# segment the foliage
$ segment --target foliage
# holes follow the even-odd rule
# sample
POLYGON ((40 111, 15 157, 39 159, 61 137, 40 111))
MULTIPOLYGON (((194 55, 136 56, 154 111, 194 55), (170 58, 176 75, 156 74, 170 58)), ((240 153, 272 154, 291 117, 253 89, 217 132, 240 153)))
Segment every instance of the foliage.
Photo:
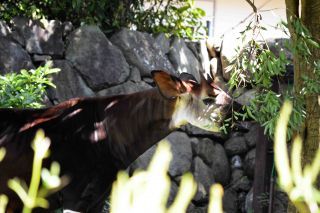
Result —
MULTIPOLYGON (((193 177, 190 173, 184 174, 182 177, 179 190, 172 205, 167 208, 167 201, 170 189, 170 179, 167 172, 172 155, 170 151, 169 143, 165 142, 160 142, 153 158, 147 170, 145 171, 136 171, 130 179, 126 172, 118 172, 117 180, 113 185, 111 197, 111 213, 133 212, 141 212, 174 213, 185 212, 189 204, 196 192, 197 187, 193 177)), ((210 200, 208 213, 222 213, 222 202, 223 190, 220 184, 214 184, 210 190, 210 200)))
MULTIPOLYGON (((48 157, 49 153, 50 139, 45 136, 43 130, 38 130, 36 134, 35 138, 32 144, 32 147, 35 153, 34 155, 32 172, 29 190, 26 183, 18 178, 13 178, 8 181, 8 186, 17 194, 24 204, 23 213, 30 213, 32 209, 37 207, 48 208, 49 202, 44 198, 47 196, 53 191, 57 190, 63 186, 67 183, 67 179, 64 177, 60 178, 59 175, 60 171, 60 167, 58 163, 52 162, 50 170, 43 168, 42 170, 42 163, 44 158, 48 157), (40 179, 42 183, 40 188, 40 179)), ((8 201, 7 197, 4 195, 0 195, 0 212, 4 212, 8 201)))
POLYGON ((8 197, 6 195, 0 194, 0 213, 5 213, 5 211, 8 201, 8 197))
POLYGON ((159 0, 125 0, 121 1, 115 0, 93 0, 89 1, 83 0, 63 0, 59 1, 53 0, 36 1, 30 0, 7 0, 0 4, 0 18, 8 22, 15 16, 24 16, 35 19, 57 19, 61 21, 71 21, 77 27, 84 23, 89 24, 97 24, 105 33, 109 33, 124 27, 130 28, 134 27, 139 30, 151 33, 158 33, 163 32, 169 35, 174 35, 185 38, 194 39, 203 36, 204 28, 201 22, 201 18, 205 15, 203 10, 193 7, 193 0, 171 0, 167 1, 159 0), (149 4, 150 6, 147 10, 145 7, 149 4))
MULTIPOLYGON (((236 54, 227 70, 231 72, 231 78, 229 82, 231 88, 249 86, 256 90, 256 97, 251 101, 250 105, 243 107, 244 112, 240 115, 233 115, 234 120, 252 118, 265 127, 265 133, 272 137, 275 130, 275 125, 281 105, 285 99, 289 99, 293 101, 294 109, 289 122, 289 129, 287 132, 289 139, 293 132, 299 128, 306 116, 303 95, 311 92, 315 93, 319 92, 320 76, 319 67, 320 69, 320 62, 311 62, 309 59, 311 55, 309 48, 319 48, 319 44, 313 39, 305 27, 298 21, 294 22, 295 30, 298 36, 298 42, 292 42, 288 41, 285 45, 286 48, 295 54, 301 55, 310 65, 315 67, 314 72, 319 72, 318 79, 311 79, 305 76, 304 86, 302 91, 294 91, 292 87, 288 87, 288 91, 276 91, 272 89, 274 84, 278 84, 286 72, 286 66, 291 62, 287 59, 283 49, 279 49, 279 57, 270 51, 267 43, 262 36, 262 31, 267 30, 260 23, 257 17, 241 33, 242 46, 236 48, 236 54), (259 38, 263 41, 258 42, 259 38)), ((276 27, 289 35, 286 23, 282 22, 276 27)))
POLYGON ((51 62, 49 62, 45 65, 41 66, 34 70, 21 70, 19 74, 13 73, 7 74, 4 76, 0 76, 0 107, 5 107, 28 108, 26 107, 34 108, 38 108, 42 106, 41 102, 42 102, 46 87, 49 86, 56 87, 51 81, 49 77, 50 74, 58 72, 60 69, 55 68, 51 68, 51 62))
POLYGON ((153 33, 164 33, 168 35, 173 35, 184 38, 187 38, 191 40, 202 38, 205 36, 206 32, 203 23, 199 20, 206 15, 202 9, 194 7, 194 0, 172 0, 167 2, 156 0, 149 0, 148 3, 150 4, 148 8, 144 10, 136 10, 135 14, 135 18, 133 19, 133 23, 137 28, 137 30, 142 31, 153 33))
POLYGON ((292 108, 292 103, 287 101, 284 104, 281 110, 280 116, 277 123, 274 140, 275 164, 279 177, 279 185, 288 195, 291 200, 300 212, 319 212, 320 196, 320 191, 316 188, 315 184, 320 171, 320 150, 318 149, 314 160, 311 165, 306 165, 302 170, 301 165, 302 140, 299 136, 294 140, 290 158, 291 162, 289 162, 286 139, 286 134, 284 134, 287 130, 287 126, 292 108))

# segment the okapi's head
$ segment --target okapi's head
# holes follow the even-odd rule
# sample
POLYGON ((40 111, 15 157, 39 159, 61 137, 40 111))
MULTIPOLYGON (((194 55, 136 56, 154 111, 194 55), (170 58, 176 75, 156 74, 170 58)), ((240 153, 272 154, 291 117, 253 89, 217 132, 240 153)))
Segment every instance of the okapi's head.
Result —
POLYGON ((231 99, 229 95, 212 83, 207 82, 203 75, 200 74, 201 78, 201 82, 199 84, 192 75, 186 73, 182 73, 179 78, 162 71, 153 71, 152 74, 154 80, 160 92, 164 97, 175 101, 170 128, 177 128, 188 123, 205 130, 215 132, 219 132, 221 122, 225 116, 226 110, 231 105, 231 99))

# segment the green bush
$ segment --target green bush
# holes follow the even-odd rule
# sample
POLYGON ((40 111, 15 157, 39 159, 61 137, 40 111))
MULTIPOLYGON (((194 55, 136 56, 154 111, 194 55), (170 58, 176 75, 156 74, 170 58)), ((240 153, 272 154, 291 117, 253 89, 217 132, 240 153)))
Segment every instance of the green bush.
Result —
POLYGON ((41 66, 34 70, 21 70, 20 74, 14 73, 7 74, 4 76, 0 76, 0 107, 5 108, 5 107, 24 108, 38 108, 42 106, 43 99, 47 86, 56 87, 51 81, 49 77, 50 74, 58 72, 60 69, 55 68, 51 68, 51 62, 49 62, 45 65, 41 66))
MULTIPOLYGON (((240 39, 243 43, 235 49, 237 53, 227 70, 231 72, 231 77, 229 83, 231 89, 238 87, 249 87, 253 88, 257 91, 257 95, 251 100, 250 105, 243 107, 244 114, 234 113, 233 115, 232 122, 239 119, 245 119, 250 118, 255 120, 265 127, 265 133, 272 138, 274 134, 277 119, 279 115, 280 107, 286 99, 291 100, 294 106, 289 122, 289 127, 287 133, 288 138, 290 139, 294 131, 298 130, 304 120, 306 115, 305 108, 305 104, 303 95, 313 93, 319 93, 319 89, 320 75, 315 79, 304 77, 304 84, 301 91, 294 91, 293 86, 289 84, 286 91, 273 91, 272 88, 274 82, 278 83, 282 77, 286 72, 286 66, 291 63, 287 58, 283 49, 279 49, 279 56, 276 56, 269 48, 267 43, 264 39, 261 32, 267 29, 255 18, 241 33, 240 39), (260 39, 263 42, 256 42, 260 39)), ((309 48, 319 48, 319 44, 312 38, 310 32, 298 20, 293 23, 297 41, 296 43, 289 41, 285 43, 285 47, 293 53, 299 53, 307 63, 314 67, 314 72, 320 73, 320 61, 310 61, 311 53, 309 48)), ((282 22, 276 27, 289 36, 286 23, 282 22)))
POLYGON ((145 10, 139 9, 135 11, 135 18, 131 21, 137 28, 137 30, 142 31, 153 33, 164 33, 168 35, 173 35, 184 38, 187 38, 191 40, 203 38, 206 34, 206 32, 203 24, 200 19, 205 16, 205 12, 202 9, 194 7, 194 0, 172 0, 165 3, 163 1, 153 0, 149 0, 150 7, 145 10))
POLYGON ((4 20, 8 22, 15 16, 25 16, 34 19, 57 19, 61 21, 71 21, 77 27, 83 23, 90 24, 96 24, 106 33, 110 33, 123 27, 131 28, 135 28, 141 31, 152 33, 156 33, 163 32, 170 35, 176 35, 180 37, 192 39, 198 38, 204 35, 204 28, 202 24, 201 19, 205 14, 203 10, 193 7, 193 0, 171 0, 167 1, 157 0, 125 0, 121 1, 115 0, 60 0, 62 1, 50 0, 37 1, 31 0, 6 0, 0 4, 0 19, 4 20), (149 4, 151 5, 148 9, 144 7, 149 4))

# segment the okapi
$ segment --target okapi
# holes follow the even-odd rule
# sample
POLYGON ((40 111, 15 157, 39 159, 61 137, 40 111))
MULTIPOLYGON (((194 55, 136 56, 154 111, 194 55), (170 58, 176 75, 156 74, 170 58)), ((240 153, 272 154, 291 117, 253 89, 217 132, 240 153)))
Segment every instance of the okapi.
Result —
POLYGON ((28 181, 30 177, 33 154, 30 144, 38 129, 43 129, 46 135, 51 140, 50 155, 45 161, 45 165, 49 165, 56 160, 61 166, 62 175, 67 175, 71 182, 58 192, 49 197, 50 209, 64 208, 84 212, 101 212, 104 199, 106 199, 118 171, 125 169, 138 157, 150 147, 184 124, 189 123, 200 128, 214 132, 218 131, 218 118, 214 116, 214 110, 218 107, 227 107, 230 103, 230 97, 218 88, 206 82, 203 77, 199 85, 192 76, 184 74, 179 78, 162 71, 153 71, 152 75, 157 87, 152 89, 132 94, 107 97, 77 98, 69 100, 48 108, 38 109, 14 109, 8 108, 0 109, 0 147, 5 147, 7 153, 4 159, 0 164, 0 194, 6 194, 9 198, 9 208, 14 210, 22 207, 18 197, 6 186, 9 178, 18 177, 28 181))

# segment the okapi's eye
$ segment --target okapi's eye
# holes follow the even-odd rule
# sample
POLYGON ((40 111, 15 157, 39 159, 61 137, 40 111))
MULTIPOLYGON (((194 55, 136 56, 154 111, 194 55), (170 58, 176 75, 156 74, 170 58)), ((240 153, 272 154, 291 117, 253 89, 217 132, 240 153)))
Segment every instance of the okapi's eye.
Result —
POLYGON ((207 97, 209 98, 206 98, 202 100, 205 105, 210 105, 215 103, 215 98, 211 97, 207 97))

